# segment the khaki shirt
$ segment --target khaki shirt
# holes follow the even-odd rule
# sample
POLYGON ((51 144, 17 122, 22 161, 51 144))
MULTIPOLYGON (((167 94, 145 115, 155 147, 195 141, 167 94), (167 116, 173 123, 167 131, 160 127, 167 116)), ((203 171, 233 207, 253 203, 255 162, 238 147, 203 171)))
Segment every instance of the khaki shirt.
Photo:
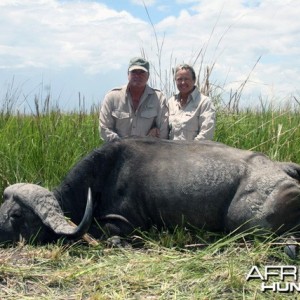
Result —
POLYGON ((160 131, 160 138, 168 139, 168 111, 166 99, 161 92, 146 85, 145 90, 140 100, 138 108, 134 112, 131 96, 127 89, 127 86, 116 88, 107 93, 104 99, 100 110, 99 127, 101 138, 105 141, 109 141, 118 138, 133 136, 146 137, 151 129, 157 127, 160 131))
POLYGON ((210 98, 201 94, 197 86, 191 94, 190 94, 186 104, 183 108, 180 107, 179 98, 179 94, 175 95, 168 100, 169 114, 169 124, 170 128, 169 139, 176 140, 201 140, 205 139, 212 140, 214 135, 215 127, 215 109, 213 104, 210 98))

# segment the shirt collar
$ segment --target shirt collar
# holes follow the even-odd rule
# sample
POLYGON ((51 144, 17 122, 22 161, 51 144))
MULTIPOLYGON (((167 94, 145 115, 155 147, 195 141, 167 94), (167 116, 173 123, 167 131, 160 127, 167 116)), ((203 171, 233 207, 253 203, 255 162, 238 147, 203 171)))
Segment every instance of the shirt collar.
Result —
MULTIPOLYGON (((187 102, 188 103, 196 98, 197 93, 198 93, 197 87, 195 84, 193 91, 189 94, 187 102)), ((176 94, 175 93, 175 98, 179 103, 180 99, 180 92, 176 94)))
MULTIPOLYGON (((143 95, 148 94, 153 94, 154 92, 154 91, 147 83, 144 91, 143 94, 143 95)), ((127 85, 122 88, 125 89, 126 95, 130 94, 129 93, 129 86, 127 85)))

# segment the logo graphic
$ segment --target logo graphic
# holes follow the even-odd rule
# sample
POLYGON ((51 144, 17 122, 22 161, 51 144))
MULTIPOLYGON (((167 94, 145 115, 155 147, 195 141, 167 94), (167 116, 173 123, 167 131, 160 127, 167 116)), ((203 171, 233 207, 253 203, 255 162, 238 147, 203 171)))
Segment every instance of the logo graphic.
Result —
POLYGON ((263 270, 259 270, 258 266, 252 266, 246 277, 246 281, 255 280, 261 280, 261 291, 263 292, 270 291, 278 293, 285 293, 300 292, 299 272, 299 268, 295 266, 290 265, 284 266, 277 266, 267 265, 269 266, 264 266, 263 270))

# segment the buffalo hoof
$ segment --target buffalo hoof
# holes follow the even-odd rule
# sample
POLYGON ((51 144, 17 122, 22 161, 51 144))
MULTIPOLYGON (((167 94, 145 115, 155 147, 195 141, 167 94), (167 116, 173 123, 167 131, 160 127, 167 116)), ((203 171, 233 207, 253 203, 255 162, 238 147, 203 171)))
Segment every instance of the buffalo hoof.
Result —
POLYGON ((294 245, 286 245, 284 248, 284 252, 292 259, 296 259, 297 257, 298 250, 298 246, 294 245))
POLYGON ((118 248, 123 247, 121 248, 127 247, 129 246, 128 242, 127 242, 119 236, 113 236, 109 238, 106 241, 107 246, 113 248, 118 248))
POLYGON ((285 242, 287 243, 286 246, 284 248, 284 252, 292 259, 296 259, 297 257, 298 251, 299 246, 296 244, 296 241, 294 237, 292 237, 285 242), (292 244, 289 244, 290 243, 292 244))

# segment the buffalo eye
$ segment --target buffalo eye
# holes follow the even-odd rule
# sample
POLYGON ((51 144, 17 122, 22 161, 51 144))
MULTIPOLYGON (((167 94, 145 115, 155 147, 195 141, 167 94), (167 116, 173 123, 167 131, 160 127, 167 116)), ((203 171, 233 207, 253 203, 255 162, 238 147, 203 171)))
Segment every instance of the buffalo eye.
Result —
POLYGON ((3 197, 3 202, 7 201, 10 197, 11 196, 7 194, 9 193, 4 192, 3 197))
POLYGON ((15 210, 11 213, 10 217, 12 222, 17 222, 21 220, 22 219, 22 215, 21 210, 15 210))

